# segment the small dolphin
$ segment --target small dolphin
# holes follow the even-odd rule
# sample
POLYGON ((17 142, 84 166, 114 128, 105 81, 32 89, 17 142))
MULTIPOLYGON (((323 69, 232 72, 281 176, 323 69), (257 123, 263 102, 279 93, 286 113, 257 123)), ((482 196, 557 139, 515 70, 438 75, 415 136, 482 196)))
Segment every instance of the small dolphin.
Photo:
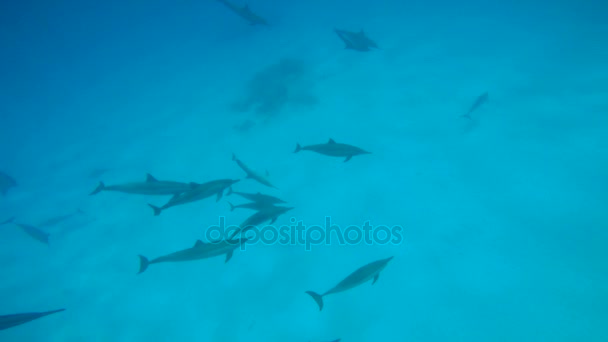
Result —
POLYGON ((191 183, 189 191, 184 192, 174 195, 166 204, 161 207, 157 207, 151 204, 147 204, 153 209, 155 217, 156 216, 160 215, 162 211, 175 206, 197 201, 216 195, 218 201, 222 198, 224 190, 240 180, 222 179, 201 184, 191 183))
POLYGON ((386 266, 389 261, 393 259, 392 257, 372 262, 366 265, 361 267, 352 273, 331 289, 321 295, 311 291, 305 292, 310 295, 318 305, 321 312, 324 306, 323 297, 328 296, 326 295, 342 292, 348 290, 363 284, 373 279, 372 286, 378 280, 379 274, 386 266))
POLYGON ((260 203, 271 204, 275 204, 286 203, 285 201, 273 196, 260 193, 260 192, 255 193, 251 193, 235 192, 230 187, 226 195, 227 197, 233 193, 251 201, 260 203))
POLYGON ((98 186, 90 195, 94 195, 102 191, 114 191, 132 194, 149 195, 173 195, 185 192, 191 190, 191 185, 187 183, 168 181, 160 181, 148 173, 145 182, 136 182, 119 185, 107 186, 101 181, 98 186))
POLYGON ((262 176, 254 171, 246 165, 233 154, 232 156, 232 160, 236 162, 239 167, 247 174, 246 178, 252 179, 258 182, 263 185, 273 188, 278 189, 277 187, 273 185, 267 180, 268 174, 268 172, 266 172, 266 177, 262 176))
POLYGON ((19 227, 27 234, 34 239, 47 245, 49 245, 49 234, 43 231, 36 227, 30 225, 18 223, 11 221, 11 222, 19 227))
POLYGON ((44 221, 43 221, 36 226, 39 228, 41 228, 53 226, 65 221, 77 215, 86 215, 82 210, 78 209, 75 212, 68 214, 52 217, 44 221))
POLYGON ((248 238, 242 238, 238 239, 234 239, 211 242, 204 242, 198 239, 193 247, 162 256, 150 261, 145 257, 139 254, 140 262, 140 269, 138 273, 139 274, 143 273, 151 263, 152 264, 167 262, 177 262, 190 261, 204 259, 226 254, 225 262, 228 262, 231 258, 235 249, 246 242, 248 238))
POLYGON ((14 314, 6 315, 0 315, 0 330, 4 330, 13 327, 41 318, 45 316, 64 311, 66 309, 61 309, 52 311, 33 313, 14 314))
POLYGON ((320 144, 301 147, 298 143, 294 152, 295 154, 302 150, 308 150, 316 152, 324 155, 338 157, 347 157, 343 162, 348 162, 353 156, 365 154, 372 154, 357 147, 345 144, 340 143, 336 143, 333 139, 329 139, 328 143, 324 144, 320 144))
POLYGON ((219 0, 217 1, 223 4, 236 14, 242 18, 249 22, 249 24, 253 26, 258 25, 269 26, 266 20, 258 15, 252 12, 248 5, 245 5, 241 7, 237 5, 226 0, 219 0))
POLYGON ((13 217, 11 217, 8 219, 0 223, 0 225, 5 225, 11 223, 15 220, 15 219, 14 215, 13 217))
POLYGON ((482 105, 487 102, 489 96, 488 92, 485 92, 477 97, 477 98, 467 113, 461 116, 461 117, 469 119, 472 119, 471 114, 475 111, 482 105))
POLYGON ((240 224, 238 229, 230 236, 230 239, 234 238, 237 234, 246 232, 254 227, 264 223, 268 221, 272 224, 277 220, 279 216, 293 209, 293 207, 269 206, 253 214, 240 224))
POLYGON ((362 29, 360 32, 354 32, 336 29, 333 29, 336 33, 345 44, 345 49, 349 49, 363 52, 370 51, 370 48, 374 48, 378 49, 378 45, 368 37, 362 29))
POLYGON ((5 196, 8 190, 13 187, 17 186, 17 184, 16 180, 7 174, 1 171, 0 172, 0 193, 4 196, 5 196))
POLYGON ((230 206, 230 210, 231 212, 239 208, 247 209, 251 209, 257 211, 261 211, 267 209, 275 205, 264 202, 253 202, 237 205, 233 205, 232 203, 228 202, 230 206))

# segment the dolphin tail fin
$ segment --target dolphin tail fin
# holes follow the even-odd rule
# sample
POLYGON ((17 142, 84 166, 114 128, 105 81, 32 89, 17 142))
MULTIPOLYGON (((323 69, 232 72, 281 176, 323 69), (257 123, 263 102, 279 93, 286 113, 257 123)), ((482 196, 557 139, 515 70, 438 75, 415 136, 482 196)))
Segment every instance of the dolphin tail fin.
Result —
POLYGON ((294 152, 294 153, 298 153, 301 149, 301 147, 299 143, 298 143, 294 152))
POLYGON ((100 181, 98 186, 94 191, 90 193, 90 195, 94 195, 104 190, 105 189, 105 185, 104 183, 100 181))
POLYGON ((149 264, 149 260, 145 257, 141 255, 139 255, 140 263, 140 268, 138 274, 140 274, 142 273, 148 268, 149 264))
POLYGON ((323 296, 311 291, 304 292, 311 296, 315 301, 318 304, 320 311, 323 309, 323 300, 322 298, 323 296))
POLYGON ((157 216, 161 214, 162 210, 162 208, 157 207, 151 204, 147 204, 153 209, 154 213, 154 216, 157 216))
POLYGON ((235 207, 232 203, 228 202, 228 203, 230 206, 230 210, 231 212, 235 210, 235 207))

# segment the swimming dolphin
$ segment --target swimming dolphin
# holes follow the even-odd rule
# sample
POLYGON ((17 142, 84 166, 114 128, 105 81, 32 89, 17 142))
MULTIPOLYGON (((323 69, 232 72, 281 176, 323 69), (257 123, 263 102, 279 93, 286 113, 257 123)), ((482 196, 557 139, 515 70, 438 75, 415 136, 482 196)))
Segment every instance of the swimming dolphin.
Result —
POLYGON ((197 201, 216 195, 218 201, 222 198, 224 190, 240 180, 222 179, 200 184, 192 183, 189 191, 184 192, 174 195, 166 204, 161 207, 158 207, 151 204, 147 204, 153 209, 155 217, 156 216, 160 215, 162 211, 175 206, 197 201))
POLYGON ((17 184, 16 180, 7 174, 1 171, 0 172, 0 193, 4 196, 5 196, 8 190, 13 187, 17 186, 17 184))
POLYGON ((246 232, 254 227, 264 223, 268 221, 272 224, 277 220, 279 216, 293 209, 293 207, 269 206, 253 214, 240 224, 238 229, 230 236, 230 239, 234 238, 237 234, 246 232))
POLYGON ((36 227, 30 225, 13 222, 11 220, 11 222, 19 227, 27 234, 34 239, 47 245, 49 245, 49 234, 43 231, 36 227))
POLYGON ((379 274, 386 266, 389 261, 393 259, 393 257, 389 257, 389 258, 378 260, 361 267, 352 273, 331 289, 321 295, 311 291, 305 292, 310 295, 318 305, 321 312, 324 306, 323 297, 328 296, 326 295, 342 292, 348 290, 363 284, 373 279, 372 286, 378 280, 379 274))
POLYGON ((370 51, 370 48, 374 48, 378 49, 378 45, 368 37, 362 29, 360 32, 354 32, 336 29, 333 29, 336 33, 345 44, 345 49, 349 49, 363 52, 370 51))
POLYGON ((239 239, 208 242, 197 240, 193 247, 182 250, 163 256, 154 259, 150 261, 145 257, 139 254, 140 262, 140 269, 138 273, 139 274, 143 273, 151 263, 152 264, 167 262, 177 262, 190 261, 204 259, 226 254, 225 262, 228 262, 231 258, 235 249, 246 242, 248 238, 239 238, 239 239))
POLYGON ((114 191, 132 194, 149 195, 174 195, 191 190, 191 185, 187 183, 168 181, 160 181, 148 173, 145 182, 135 182, 119 185, 107 186, 101 181, 98 186, 90 195, 94 195, 102 191, 114 191))
POLYGON ((0 315, 0 330, 3 330, 20 325, 45 316, 64 311, 66 309, 58 309, 60 310, 46 311, 48 312, 26 313, 20 314, 0 315))
POLYGON ((11 217, 8 219, 0 223, 0 225, 5 225, 13 222, 15 218, 14 216, 12 217, 11 217))
POLYGON ((461 116, 461 117, 469 119, 471 119, 471 114, 487 101, 489 96, 488 92, 485 92, 477 97, 475 101, 467 113, 461 116))
POLYGON ((223 4, 236 14, 242 18, 249 22, 249 24, 253 26, 258 25, 262 25, 267 26, 268 24, 266 20, 258 15, 252 12, 248 5, 245 5, 241 7, 237 5, 226 0, 219 0, 217 1, 223 4))
POLYGON ((82 210, 78 209, 75 212, 63 215, 52 217, 48 219, 43 221, 36 226, 40 228, 48 227, 56 225, 73 217, 77 215, 86 215, 82 210))
POLYGON ((235 154, 232 155, 232 160, 236 162, 239 167, 247 174, 246 178, 252 179, 258 182, 263 185, 273 188, 278 189, 277 187, 273 185, 267 180, 268 174, 268 172, 266 172, 266 177, 262 176, 254 171, 237 158, 235 154))
POLYGON ((228 193, 227 191, 226 196, 233 194, 235 194, 254 202, 269 204, 275 204, 286 203, 285 201, 276 197, 269 195, 263 194, 259 192, 255 193, 250 193, 236 192, 229 188, 228 193))
POLYGON ((339 157, 347 157, 343 162, 348 162, 353 156, 365 154, 372 154, 357 147, 345 144, 340 143, 336 143, 333 139, 329 139, 328 143, 306 146, 302 147, 298 143, 294 152, 295 154, 302 150, 308 150, 316 152, 323 155, 339 157))

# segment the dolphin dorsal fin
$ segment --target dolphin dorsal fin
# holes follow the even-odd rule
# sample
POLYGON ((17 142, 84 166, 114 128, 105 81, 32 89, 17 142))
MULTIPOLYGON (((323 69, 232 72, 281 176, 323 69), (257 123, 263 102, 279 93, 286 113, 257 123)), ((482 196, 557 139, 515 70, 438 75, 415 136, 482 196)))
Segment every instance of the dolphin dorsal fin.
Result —
POLYGON ((335 144, 336 143, 331 137, 328 142, 328 144, 335 144))
POLYGON ((158 181, 155 177, 148 173, 146 176, 146 182, 158 182, 158 181))
POLYGON ((199 240, 197 240, 194 245, 194 247, 199 247, 205 244, 203 241, 199 240))

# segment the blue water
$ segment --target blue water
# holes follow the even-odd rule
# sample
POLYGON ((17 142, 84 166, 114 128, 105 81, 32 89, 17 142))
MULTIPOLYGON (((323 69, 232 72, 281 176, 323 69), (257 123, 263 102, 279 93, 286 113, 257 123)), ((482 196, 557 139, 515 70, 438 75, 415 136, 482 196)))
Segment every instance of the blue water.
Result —
POLYGON ((288 1, 250 0, 249 7, 271 24, 253 27, 216 0, 158 1, 20 1, 0 3, 0 169, 18 182, 0 201, 0 221, 15 215, 17 222, 36 226, 49 218, 84 211, 41 230, 50 234, 48 247, 11 224, 0 226, 0 315, 67 309, 62 312, 0 332, 0 341, 333 341, 608 341, 608 263, 608 139, 608 5, 601 1, 462 2, 444 1, 288 1), (231 226, 243 222, 252 211, 230 209, 228 203, 246 203, 237 197, 212 198, 172 208, 155 218, 147 204, 162 205, 170 198, 107 192, 89 196, 100 180, 110 185, 144 180, 147 172, 159 179, 201 183, 222 178, 241 179, 234 191, 267 193, 284 199, 294 209, 277 219, 276 226, 300 220, 305 226, 324 225, 326 216, 343 229, 365 224, 402 227, 402 239, 388 244, 366 242, 317 244, 308 249, 302 244, 258 243, 237 251, 227 264, 222 256, 190 262, 157 264, 139 276, 139 254, 152 258, 190 247, 223 217, 231 226), (326 292, 360 266, 393 256, 377 280, 325 298, 322 312, 305 291, 326 292), (293 154, 296 145, 325 144, 329 138, 373 152, 347 161, 306 151, 293 154), (333 29, 362 30, 381 47, 367 52, 347 50, 333 29), (247 178, 230 157, 235 154, 279 188, 273 190, 247 178), (488 91, 490 99, 472 114, 472 119, 461 118, 480 94, 488 91))

